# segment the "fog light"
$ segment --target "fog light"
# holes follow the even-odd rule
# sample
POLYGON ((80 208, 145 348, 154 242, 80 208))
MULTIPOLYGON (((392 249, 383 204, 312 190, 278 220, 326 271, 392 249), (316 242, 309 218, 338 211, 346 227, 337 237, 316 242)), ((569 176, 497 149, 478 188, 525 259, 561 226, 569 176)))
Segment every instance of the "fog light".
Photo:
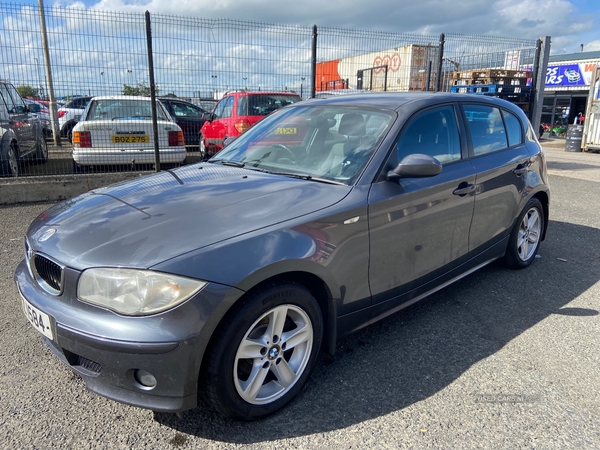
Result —
POLYGON ((138 369, 134 372, 134 377, 137 383, 138 383, 144 387, 150 388, 154 388, 156 386, 157 382, 156 378, 153 375, 146 371, 138 369))

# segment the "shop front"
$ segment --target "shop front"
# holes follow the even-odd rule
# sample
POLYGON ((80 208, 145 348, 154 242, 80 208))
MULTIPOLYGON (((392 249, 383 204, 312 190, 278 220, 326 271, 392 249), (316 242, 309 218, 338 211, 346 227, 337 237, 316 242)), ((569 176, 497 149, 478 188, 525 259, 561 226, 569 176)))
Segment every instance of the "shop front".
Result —
POLYGON ((585 114, 590 87, 590 82, 594 68, 600 63, 600 52, 588 52, 568 55, 560 55, 551 57, 547 69, 541 120, 541 126, 544 130, 543 137, 553 137, 566 138, 568 126, 575 124, 584 124, 585 114))

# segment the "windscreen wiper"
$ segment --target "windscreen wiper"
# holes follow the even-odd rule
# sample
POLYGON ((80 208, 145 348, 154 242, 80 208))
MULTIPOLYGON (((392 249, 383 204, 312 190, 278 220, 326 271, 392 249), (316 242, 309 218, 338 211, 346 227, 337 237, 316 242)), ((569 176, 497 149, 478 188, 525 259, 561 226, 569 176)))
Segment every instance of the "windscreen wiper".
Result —
POLYGON ((222 165, 230 166, 235 167, 241 168, 245 167, 245 163, 241 163, 236 161, 226 160, 221 159, 217 159, 215 160, 210 160, 207 162, 214 163, 219 163, 222 165))
POLYGON ((345 185, 345 183, 333 180, 318 177, 314 177, 308 174, 290 172, 286 172, 268 171, 268 173, 285 176, 287 177, 319 182, 330 184, 345 185))

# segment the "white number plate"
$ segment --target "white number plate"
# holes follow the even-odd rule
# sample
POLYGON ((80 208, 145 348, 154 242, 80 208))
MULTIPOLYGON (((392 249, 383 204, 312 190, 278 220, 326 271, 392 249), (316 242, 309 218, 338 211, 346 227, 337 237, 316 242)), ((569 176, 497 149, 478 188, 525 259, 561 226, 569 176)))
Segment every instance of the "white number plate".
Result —
POLYGON ((22 297, 23 308, 25 315, 34 328, 48 338, 52 340, 53 339, 53 335, 49 316, 33 306, 27 301, 22 297))

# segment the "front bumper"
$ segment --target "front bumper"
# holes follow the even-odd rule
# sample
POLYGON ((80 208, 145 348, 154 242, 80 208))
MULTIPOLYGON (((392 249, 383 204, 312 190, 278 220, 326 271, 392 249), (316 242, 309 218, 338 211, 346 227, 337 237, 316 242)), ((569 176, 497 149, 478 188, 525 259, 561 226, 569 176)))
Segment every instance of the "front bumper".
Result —
POLYGON ((226 286, 210 283, 194 297, 173 309, 157 315, 141 317, 128 317, 78 301, 73 294, 79 272, 67 268, 65 276, 65 290, 61 296, 52 296, 43 291, 30 275, 24 260, 15 271, 15 281, 22 296, 30 304, 49 315, 53 332, 53 340, 40 336, 55 355, 83 378, 88 388, 101 395, 120 402, 157 411, 177 412, 193 408, 197 405, 198 378, 203 355, 213 330, 224 313, 242 292, 226 286), (143 385, 135 371, 143 371, 152 375, 156 380, 156 385, 152 387, 143 385))

